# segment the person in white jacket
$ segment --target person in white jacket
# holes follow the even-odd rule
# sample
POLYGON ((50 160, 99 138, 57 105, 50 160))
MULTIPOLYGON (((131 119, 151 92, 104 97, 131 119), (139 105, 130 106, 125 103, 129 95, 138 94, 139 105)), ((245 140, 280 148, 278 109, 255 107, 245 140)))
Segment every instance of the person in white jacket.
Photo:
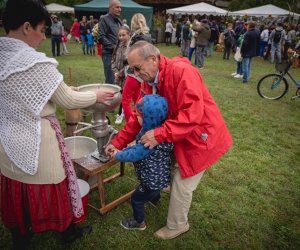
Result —
POLYGON ((264 56, 265 49, 268 43, 269 37, 269 31, 267 27, 263 24, 260 29, 261 30, 260 37, 259 52, 259 56, 262 57, 264 56))
POLYGON ((167 19, 166 23, 165 36, 166 46, 169 46, 171 44, 172 36, 174 29, 174 28, 171 22, 171 19, 167 19))

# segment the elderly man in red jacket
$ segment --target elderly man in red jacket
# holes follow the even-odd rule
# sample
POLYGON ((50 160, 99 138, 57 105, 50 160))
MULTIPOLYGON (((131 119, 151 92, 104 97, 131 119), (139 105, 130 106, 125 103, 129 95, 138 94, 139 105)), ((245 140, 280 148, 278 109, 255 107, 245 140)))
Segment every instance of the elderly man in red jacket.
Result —
MULTIPOLYGON (((129 65, 140 78, 144 80, 141 87, 141 95, 148 94, 157 93, 167 99, 169 107, 168 117, 163 125, 147 132, 141 139, 144 146, 152 148, 163 142, 174 142, 174 153, 177 163, 174 177, 171 184, 171 191, 169 208, 167 221, 167 225, 156 232, 155 235, 162 239, 172 239, 189 230, 188 214, 192 200, 192 195, 200 181, 205 170, 216 162, 232 145, 232 139, 224 120, 215 102, 206 87, 197 69, 191 65, 187 59, 178 57, 170 59, 162 55, 158 49, 151 44, 144 41, 140 41, 133 45, 128 52, 128 61, 129 65)), ((140 128, 137 118, 134 113, 123 129, 119 132, 106 149, 107 155, 113 155, 115 151, 123 149, 129 143, 133 141, 140 128)))

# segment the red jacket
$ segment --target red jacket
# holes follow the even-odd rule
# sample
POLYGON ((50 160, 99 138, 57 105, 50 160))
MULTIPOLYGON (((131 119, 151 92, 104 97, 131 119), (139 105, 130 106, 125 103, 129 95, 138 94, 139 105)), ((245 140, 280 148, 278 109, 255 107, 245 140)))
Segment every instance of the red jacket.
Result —
MULTIPOLYGON (((201 76, 196 68, 191 66, 187 59, 177 57, 170 59, 160 55, 158 93, 167 99, 169 107, 168 118, 162 126, 154 130, 156 140, 160 143, 165 141, 170 142, 174 142, 174 153, 179 166, 181 177, 186 178, 195 175, 214 164, 232 145, 232 139, 220 112, 215 102, 204 84, 201 76)), ((116 148, 121 149, 134 139, 140 128, 135 115, 132 115, 124 127, 111 142, 116 148)), ((147 84, 142 84, 142 92, 148 94, 152 94, 152 87, 147 84)))
POLYGON ((133 101, 134 106, 140 97, 140 92, 141 84, 138 80, 133 77, 132 77, 129 75, 127 75, 124 85, 122 95, 122 106, 124 113, 126 122, 128 122, 129 119, 132 114, 132 109, 131 105, 133 101))

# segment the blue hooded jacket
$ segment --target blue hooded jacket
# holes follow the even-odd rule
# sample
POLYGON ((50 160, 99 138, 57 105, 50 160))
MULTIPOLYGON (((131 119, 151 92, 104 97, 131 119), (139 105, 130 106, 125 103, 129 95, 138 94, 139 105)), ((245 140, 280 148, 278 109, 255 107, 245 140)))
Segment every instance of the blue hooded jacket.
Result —
POLYGON ((145 95, 141 102, 136 105, 137 111, 143 114, 143 123, 140 132, 136 137, 136 145, 127 148, 117 153, 115 157, 117 160, 125 162, 133 162, 135 167, 136 173, 138 178, 141 183, 141 187, 146 189, 159 190, 168 186, 170 181, 170 169, 171 161, 170 154, 173 148, 173 143, 162 143, 151 149, 147 148, 140 142, 140 138, 148 131, 162 125, 167 116, 168 106, 166 99, 158 95, 145 95))

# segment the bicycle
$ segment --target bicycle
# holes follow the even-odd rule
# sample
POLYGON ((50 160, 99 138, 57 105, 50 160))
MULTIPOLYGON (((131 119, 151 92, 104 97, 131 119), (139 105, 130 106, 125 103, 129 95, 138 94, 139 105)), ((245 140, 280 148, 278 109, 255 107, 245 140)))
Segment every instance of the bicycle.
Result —
POLYGON ((293 59, 299 57, 299 53, 298 55, 294 50, 292 57, 293 58, 286 63, 278 64, 275 65, 276 70, 280 73, 276 73, 268 74, 262 77, 259 81, 257 85, 257 90, 259 95, 263 98, 273 100, 277 100, 283 97, 288 91, 289 85, 287 80, 285 76, 288 75, 297 88, 295 96, 291 98, 292 100, 300 97, 300 81, 297 81, 289 72, 290 69, 293 63, 293 59))

